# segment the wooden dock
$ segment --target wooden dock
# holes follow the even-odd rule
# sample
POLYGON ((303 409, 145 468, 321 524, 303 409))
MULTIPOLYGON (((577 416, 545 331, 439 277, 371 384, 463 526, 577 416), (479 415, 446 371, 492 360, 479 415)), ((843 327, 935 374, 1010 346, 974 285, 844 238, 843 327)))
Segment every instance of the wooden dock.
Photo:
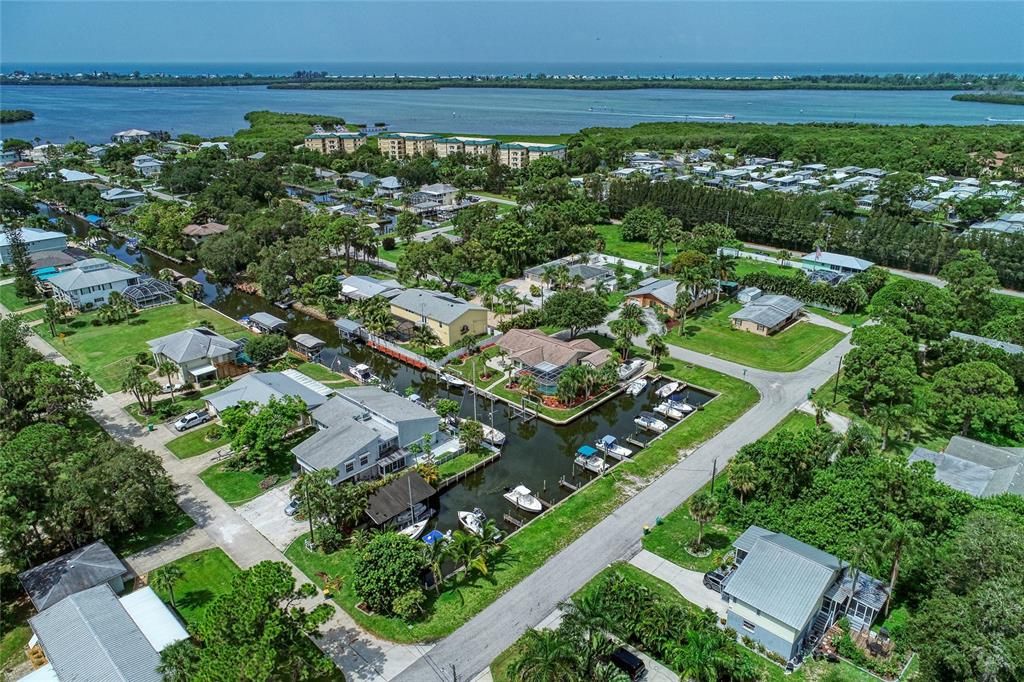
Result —
POLYGON ((484 459, 465 470, 452 476, 443 479, 437 486, 437 490, 441 492, 453 486, 470 475, 498 460, 501 456, 501 451, 497 450, 488 457, 484 459))
POLYGON ((517 529, 520 529, 525 526, 527 522, 520 519, 506 512, 503 516, 503 520, 511 525, 517 529))
POLYGON ((567 480, 564 475, 558 481, 559 486, 568 490, 571 492, 574 492, 578 490, 580 486, 572 483, 567 480))

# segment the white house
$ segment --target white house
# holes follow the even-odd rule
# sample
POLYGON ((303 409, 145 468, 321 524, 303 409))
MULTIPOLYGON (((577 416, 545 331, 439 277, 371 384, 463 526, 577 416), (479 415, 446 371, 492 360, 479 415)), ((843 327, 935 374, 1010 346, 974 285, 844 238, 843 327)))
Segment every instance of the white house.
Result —
POLYGON ((115 142, 122 143, 137 143, 144 142, 149 139, 153 134, 148 131, 137 129, 130 129, 115 133, 112 138, 115 142))
POLYGON ((77 183, 88 182, 97 180, 97 176, 84 172, 66 168, 58 170, 58 174, 60 175, 64 182, 71 183, 77 183))
POLYGON ((119 188, 111 188, 101 193, 101 199, 108 202, 132 205, 137 204, 145 200, 146 194, 143 192, 131 189, 119 188))
POLYGON ((163 166, 163 162, 149 155, 138 155, 133 160, 132 166, 136 173, 143 177, 150 177, 159 174, 163 166))
POLYGON ((112 292, 122 292, 130 286, 138 284, 141 279, 139 274, 128 269, 99 258, 90 258, 81 261, 49 278, 47 282, 52 288, 54 298, 65 302, 75 309, 87 309, 107 303, 112 292))
MULTIPOLYGON (((29 255, 47 251, 63 251, 67 246, 67 237, 63 233, 28 227, 17 228, 29 255)), ((10 243, 6 233, 0 231, 0 265, 7 265, 11 263, 10 243)))
POLYGON ((437 184, 425 185, 410 195, 410 203, 414 205, 426 202, 435 202, 442 206, 449 206, 454 204, 456 196, 459 190, 450 184, 436 183, 437 184))

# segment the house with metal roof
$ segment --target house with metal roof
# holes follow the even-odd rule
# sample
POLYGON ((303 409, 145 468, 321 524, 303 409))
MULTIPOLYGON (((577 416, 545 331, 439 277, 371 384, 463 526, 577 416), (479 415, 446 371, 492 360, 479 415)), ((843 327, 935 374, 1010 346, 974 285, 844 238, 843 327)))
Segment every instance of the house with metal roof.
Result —
POLYGON ((148 131, 139 129, 127 129, 129 130, 120 131, 114 134, 112 138, 115 142, 122 143, 134 143, 143 142, 149 139, 152 135, 152 133, 148 131))
POLYGON ((954 436, 944 450, 937 452, 918 446, 911 454, 908 461, 912 464, 921 461, 930 462, 935 468, 934 479, 975 497, 988 497, 1007 493, 1024 496, 1024 448, 1007 448, 994 446, 960 436, 954 436))
POLYGON ((465 338, 484 334, 487 330, 487 309, 445 292, 413 288, 404 290, 391 299, 391 312, 395 317, 432 330, 440 338, 441 345, 451 346, 465 338))
POLYGON ((803 310, 803 304, 796 299, 783 295, 762 295, 749 302, 740 310, 729 316, 734 329, 738 329, 766 336, 777 333, 799 318, 803 310))
POLYGON ((512 329, 499 338, 496 345, 508 354, 509 358, 520 373, 530 373, 536 378, 539 392, 551 395, 556 392, 558 379, 568 367, 583 364, 598 368, 611 360, 613 355, 609 350, 601 348, 591 340, 582 338, 567 341, 550 336, 538 329, 512 329))
POLYGON ((283 333, 287 327, 287 322, 271 314, 264 312, 254 312, 248 316, 247 320, 250 327, 255 331, 259 333, 283 333))
POLYGON ((160 682, 164 678, 158 669, 161 661, 160 652, 169 645, 188 638, 188 634, 174 615, 150 587, 144 587, 119 599, 108 585, 100 585, 67 597, 55 605, 30 619, 29 624, 34 633, 29 645, 32 659, 46 663, 22 679, 32 682, 98 680, 144 682, 160 682))
POLYGON ((786 535, 752 525, 733 542, 736 552, 735 569, 725 576, 721 584, 722 599, 727 602, 727 625, 743 636, 753 639, 788 660, 815 646, 831 625, 842 617, 849 619, 853 631, 869 627, 888 599, 888 590, 884 584, 834 556, 786 535))
POLYGON ((213 415, 244 402, 249 402, 260 406, 268 404, 272 398, 279 401, 288 396, 298 397, 305 403, 308 409, 314 409, 324 403, 334 394, 334 390, 294 369, 289 369, 281 372, 262 372, 246 374, 227 387, 205 397, 206 407, 213 415))
POLYGON ((47 283, 52 289, 54 297, 65 302, 75 309, 88 309, 105 304, 113 292, 123 292, 131 286, 138 284, 142 279, 141 274, 99 258, 89 258, 78 262, 54 275, 47 278, 47 283))
POLYGON ((124 588, 124 579, 130 575, 130 571, 110 548, 102 541, 84 546, 20 573, 19 580, 38 611, 42 612, 70 595, 103 584, 109 585, 114 592, 121 592, 124 588))
POLYGON ((377 182, 378 178, 373 174, 361 171, 352 171, 344 174, 345 179, 361 187, 371 187, 377 182))
POLYGON ((162 169, 164 162, 157 159, 149 155, 138 155, 133 159, 132 166, 136 173, 143 177, 151 177, 159 174, 162 169))
POLYGON ((335 484, 354 479, 362 480, 371 479, 405 468, 410 446, 417 443, 433 445, 438 439, 439 418, 436 413, 393 393, 386 392, 374 385, 339 390, 336 395, 312 411, 311 416, 316 432, 291 450, 300 468, 308 472, 328 469, 336 471, 335 484))
POLYGON ((141 203, 147 195, 143 192, 131 189, 119 188, 111 188, 102 192, 100 196, 103 201, 114 203, 119 203, 129 205, 141 203))
POLYGON ((76 183, 89 182, 97 180, 96 176, 88 173, 76 170, 63 168, 58 171, 58 173, 65 183, 76 183))
MULTIPOLYGON (((639 287, 626 294, 626 300, 634 302, 645 308, 653 306, 670 317, 675 318, 675 302, 683 285, 675 280, 650 277, 641 281, 639 287)), ((717 291, 716 286, 698 292, 696 287, 691 287, 691 301, 688 307, 688 312, 696 309, 706 304, 715 298, 717 291)))
POLYGON ((1011 355, 1017 355, 1024 354, 1024 346, 996 339, 974 335, 956 331, 950 331, 949 338, 971 343, 984 345, 999 350, 1011 355))
POLYGON ((837 271, 844 274, 856 274, 869 268, 875 264, 867 260, 843 254, 828 252, 811 252, 801 257, 800 262, 802 268, 810 270, 825 269, 837 271))
MULTIPOLYGON (((67 246, 67 237, 65 233, 29 227, 16 228, 25 246, 29 256, 42 252, 53 251, 63 251, 67 246)), ((6 232, 0 231, 0 265, 7 265, 11 264, 10 242, 6 232)))
POLYGON ((363 300, 378 295, 389 299, 393 298, 406 289, 404 286, 395 279, 383 279, 367 275, 353 275, 349 276, 339 276, 338 279, 341 286, 341 296, 353 301, 363 300))
POLYGON ((374 196, 382 196, 390 198, 394 198, 402 194, 403 187, 400 181, 394 176, 388 176, 381 179, 374 191, 374 196))
POLYGON ((247 367, 242 366, 238 357, 242 348, 240 344, 206 328, 196 328, 185 330, 146 342, 154 358, 155 366, 159 366, 167 360, 178 367, 181 383, 190 384, 236 376, 247 371, 247 367))
POLYGON ((452 185, 443 183, 434 183, 436 184, 424 185, 418 190, 410 194, 407 202, 413 205, 421 204, 425 202, 433 202, 441 206, 453 206, 456 202, 456 196, 460 190, 452 185))

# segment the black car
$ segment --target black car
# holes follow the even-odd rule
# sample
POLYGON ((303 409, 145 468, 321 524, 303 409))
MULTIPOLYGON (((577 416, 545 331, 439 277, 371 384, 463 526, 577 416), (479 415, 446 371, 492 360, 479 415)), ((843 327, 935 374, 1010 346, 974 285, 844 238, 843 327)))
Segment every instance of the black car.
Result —
POLYGON ((609 659, 612 664, 629 675, 630 679, 634 681, 642 679, 646 673, 646 668, 644 663, 639 657, 622 647, 620 647, 613 651, 609 659))

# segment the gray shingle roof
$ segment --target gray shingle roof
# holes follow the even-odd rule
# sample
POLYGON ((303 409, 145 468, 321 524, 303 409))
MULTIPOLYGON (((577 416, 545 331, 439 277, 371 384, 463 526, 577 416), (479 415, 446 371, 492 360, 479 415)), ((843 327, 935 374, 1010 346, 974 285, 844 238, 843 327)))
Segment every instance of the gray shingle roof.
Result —
POLYGON ((486 310, 483 306, 472 304, 463 299, 443 292, 418 289, 408 289, 393 298, 392 304, 405 310, 445 324, 451 324, 468 311, 477 310, 486 310))
POLYGON ((19 575, 19 579, 38 610, 42 611, 70 595, 109 581, 126 573, 127 569, 114 552, 102 540, 75 550, 25 571, 19 575))
POLYGON ((369 496, 366 513, 374 524, 381 524, 409 509, 410 505, 421 502, 433 496, 437 491, 426 482, 418 472, 411 471, 378 489, 369 496))
POLYGON ((665 279, 656 279, 626 294, 627 297, 631 297, 647 295, 652 296, 665 305, 670 307, 674 305, 679 285, 678 281, 665 279))
POLYGON ((259 405, 266 405, 272 397, 279 400, 286 396, 297 396, 310 408, 315 408, 327 401, 326 396, 284 373, 276 372, 247 374, 222 390, 206 396, 206 400, 219 412, 242 402, 253 402, 259 405))
POLYGON ((179 364, 205 358, 214 358, 237 350, 239 346, 236 342, 203 327, 179 332, 147 342, 152 352, 161 354, 179 364))
POLYGON ((756 537, 746 556, 726 585, 725 593, 798 630, 802 629, 817 609, 821 598, 836 579, 844 564, 836 557, 783 534, 774 533, 756 537))
POLYGON ((799 301, 790 297, 782 295, 766 295, 758 298, 745 305, 742 309, 730 315, 730 319, 748 320, 768 328, 776 327, 802 308, 803 304, 799 301))
POLYGON ((909 457, 909 462, 928 461, 935 465, 935 479, 953 488, 977 497, 985 497, 1007 493, 1024 495, 1024 448, 1001 448, 956 435, 950 441, 945 451, 940 453, 921 447, 916 448, 909 457))
POLYGON ((126 268, 121 267, 99 258, 91 258, 80 261, 72 267, 62 271, 50 278, 48 282, 55 287, 66 292, 80 291, 84 288, 131 281, 141 278, 139 274, 126 268))
POLYGON ((157 670, 161 658, 108 585, 100 585, 67 597, 55 605, 30 619, 30 624, 58 678, 63 681, 80 680, 139 682, 158 682, 164 678, 157 670))

